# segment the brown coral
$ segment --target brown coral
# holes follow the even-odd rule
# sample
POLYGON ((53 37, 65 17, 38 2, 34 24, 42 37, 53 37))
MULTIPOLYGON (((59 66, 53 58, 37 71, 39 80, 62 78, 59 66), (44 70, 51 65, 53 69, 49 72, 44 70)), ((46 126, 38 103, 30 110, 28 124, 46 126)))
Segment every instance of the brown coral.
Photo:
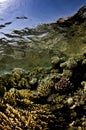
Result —
POLYGON ((68 90, 70 85, 70 80, 67 78, 63 76, 56 84, 55 82, 55 88, 57 91, 62 93, 68 90))

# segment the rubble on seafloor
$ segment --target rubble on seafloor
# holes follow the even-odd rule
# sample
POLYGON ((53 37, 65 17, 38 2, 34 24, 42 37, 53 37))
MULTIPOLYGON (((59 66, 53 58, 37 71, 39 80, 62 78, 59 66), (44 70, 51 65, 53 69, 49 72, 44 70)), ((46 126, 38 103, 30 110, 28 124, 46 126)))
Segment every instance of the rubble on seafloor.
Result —
POLYGON ((17 68, 12 71, 12 73, 3 75, 0 76, 0 130, 53 130, 51 129, 58 130, 86 130, 86 55, 84 52, 81 56, 81 54, 70 58, 64 61, 59 57, 54 58, 52 57, 51 59, 52 67, 48 68, 35 68, 29 72, 25 73, 23 69, 17 68), (55 59, 59 59, 57 61, 57 63, 55 59))

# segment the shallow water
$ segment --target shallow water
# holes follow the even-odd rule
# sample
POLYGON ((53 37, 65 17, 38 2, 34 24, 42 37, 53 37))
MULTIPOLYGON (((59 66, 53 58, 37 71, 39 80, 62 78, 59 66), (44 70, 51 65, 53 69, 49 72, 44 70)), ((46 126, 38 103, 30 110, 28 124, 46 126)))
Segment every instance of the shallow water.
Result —
MULTIPOLYGON (((20 0, 4 0, 2 1, 4 2, 0 1, 0 73, 5 73, 12 70, 14 68, 22 68, 26 70, 28 70, 34 67, 50 67, 51 65, 51 57, 56 56, 54 55, 62 56, 67 54, 68 53, 69 53, 68 56, 71 52, 71 50, 77 52, 75 53, 79 52, 80 50, 80 48, 85 50, 85 44, 79 45, 77 43, 77 47, 74 47, 71 42, 70 46, 69 44, 69 40, 66 35, 67 35, 67 28, 57 27, 57 29, 54 28, 54 24, 47 24, 41 25, 39 19, 37 19, 33 17, 28 17, 28 12, 30 12, 26 10, 30 9, 28 7, 32 8, 32 4, 30 0, 28 6, 28 1, 26 0, 23 2, 20 0), (74 48, 73 50, 71 49, 74 48), (22 8, 22 12, 21 10, 22 8)), ((46 22, 41 19, 41 23, 46 22)), ((51 22, 53 21, 51 20, 50 20, 51 22)))
MULTIPOLYGON (((23 68, 24 70, 28 70, 34 67, 50 67, 51 65, 51 59, 53 56, 57 56, 61 57, 70 56, 74 54, 83 52, 85 50, 86 46, 81 35, 81 39, 77 35, 77 40, 76 38, 75 40, 76 36, 75 36, 72 41, 70 37, 69 39, 67 36, 67 29, 65 28, 57 28, 56 30, 53 28, 54 24, 48 24, 46 25, 44 24, 31 29, 30 28, 26 28, 19 30, 14 30, 10 33, 3 33, 4 37, 3 36, 0 40, 0 69, 1 73, 5 72, 10 71, 15 68, 23 68), (74 44, 75 42, 76 46, 74 44), (78 42, 79 41, 81 42, 78 42)), ((82 31, 84 37, 85 35, 85 30, 84 33, 82 31)))
MULTIPOLYGON (((36 20, 35 18, 35 23, 33 18, 33 21, 31 18, 27 17, 28 10, 25 8, 28 8, 28 1, 26 0, 23 2, 20 0, 6 0, 2 2, 1 0, 0 4, 1 8, 0 9, 0 72, 6 72, 18 67, 18 68, 29 69, 33 67, 42 66, 49 66, 50 64, 49 59, 49 55, 47 55, 47 50, 41 50, 37 45, 41 38, 46 36, 47 34, 47 29, 45 32, 41 33, 37 31, 34 31, 34 29, 30 30, 29 29, 36 25, 37 25, 36 20), (21 10, 22 8, 22 12, 21 10)), ((29 3, 30 5, 30 2, 29 3)))

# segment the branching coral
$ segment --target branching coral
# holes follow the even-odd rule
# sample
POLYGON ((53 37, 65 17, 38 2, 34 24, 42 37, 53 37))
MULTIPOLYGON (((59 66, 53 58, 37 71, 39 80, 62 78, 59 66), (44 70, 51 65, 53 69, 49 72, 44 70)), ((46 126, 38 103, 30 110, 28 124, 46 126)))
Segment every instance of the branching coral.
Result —
POLYGON ((50 70, 44 69, 38 69, 32 71, 28 73, 27 74, 23 72, 23 74, 19 72, 12 72, 11 74, 3 75, 0 78, 0 85, 1 83, 0 90, 0 122, 1 122, 0 126, 0 130, 41 130, 64 129, 64 125, 66 130, 72 129, 76 129, 80 128, 84 130, 86 122, 86 113, 85 115, 86 107, 86 56, 84 55, 77 57, 73 57, 73 61, 69 59, 66 61, 60 64, 60 61, 58 65, 58 66, 48 69, 50 70), (56 71, 59 69, 60 67, 60 71, 56 71))

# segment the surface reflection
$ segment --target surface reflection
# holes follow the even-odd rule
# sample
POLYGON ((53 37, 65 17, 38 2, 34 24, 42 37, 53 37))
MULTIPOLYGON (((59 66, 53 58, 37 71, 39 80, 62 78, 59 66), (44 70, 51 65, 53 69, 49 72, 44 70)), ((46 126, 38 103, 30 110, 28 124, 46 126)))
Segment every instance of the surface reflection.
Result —
MULTIPOLYGON (((59 26, 57 23, 59 22, 53 22, 54 18, 58 19, 58 17, 62 15, 63 13, 65 17, 64 9, 61 7, 61 13, 59 16, 60 8, 57 8, 59 3, 55 0, 57 4, 52 3, 51 5, 48 5, 50 1, 44 1, 43 6, 41 5, 39 0, 23 0, 3 0, 1 1, 0 2, 0 72, 9 71, 13 69, 14 68, 18 68, 31 69, 31 68, 40 66, 41 67, 47 67, 51 66, 51 58, 55 55, 63 56, 66 55, 67 49, 69 49, 68 52, 72 51, 71 47, 72 45, 73 44, 69 44, 70 38, 69 40, 67 36, 69 32, 67 31, 68 27, 66 26, 59 26), (38 4, 39 6, 38 10, 37 11, 38 4), (52 21, 50 17, 52 17, 52 21), (55 6, 55 11, 54 9, 55 6)), ((81 51, 80 49, 84 48, 83 39, 81 39, 82 46, 78 44, 78 38, 76 42, 77 48, 72 47, 75 49, 76 53, 81 51)), ((81 5, 79 4, 76 9, 84 3, 82 1, 81 5)), ((71 15, 71 9, 69 12, 70 12, 71 15)), ((69 9, 69 8, 70 7, 66 8, 69 9)), ((71 3, 70 6, 71 8, 71 3)), ((67 6, 66 4, 65 7, 67 6)))

